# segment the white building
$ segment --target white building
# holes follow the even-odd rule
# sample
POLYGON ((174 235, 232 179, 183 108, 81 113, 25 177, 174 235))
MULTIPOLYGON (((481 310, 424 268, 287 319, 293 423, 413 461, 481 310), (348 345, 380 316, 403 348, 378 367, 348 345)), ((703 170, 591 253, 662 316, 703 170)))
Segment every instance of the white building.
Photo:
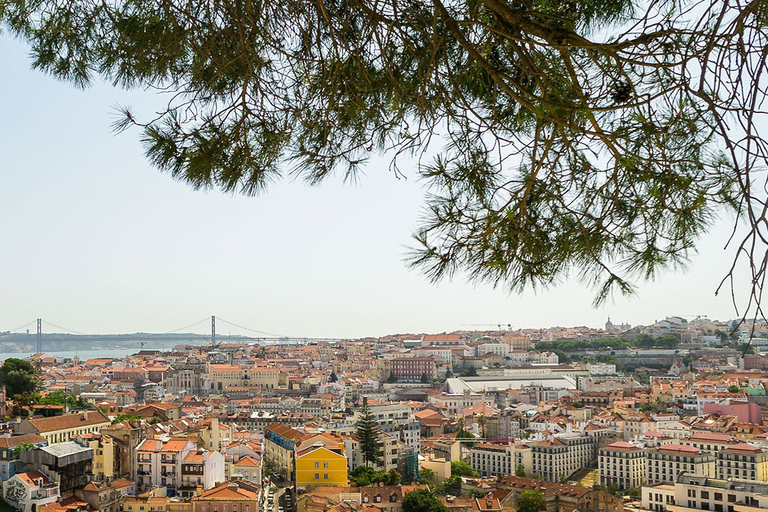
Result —
POLYGON ((704 476, 688 474, 682 474, 675 484, 664 484, 642 488, 642 509, 660 512, 666 510, 677 512, 684 512, 688 510, 705 510, 717 512, 757 512, 768 508, 768 484, 737 481, 719 480, 704 476))
POLYGON ((154 486, 161 486, 176 490, 181 486, 182 462, 188 453, 196 449, 195 443, 189 440, 177 440, 163 441, 159 439, 146 439, 137 446, 136 453, 136 474, 134 480, 142 491, 154 486))
POLYGON ((648 475, 647 480, 648 484, 661 483, 674 483, 677 477, 684 471, 699 475, 715 477, 715 455, 692 446, 673 444, 665 444, 648 452, 648 475))
POLYGON ((597 362, 587 364, 587 369, 590 375, 614 375, 617 373, 615 364, 607 363, 601 363, 597 362))
POLYGON ((645 483, 647 476, 647 451, 642 447, 619 440, 599 450, 598 462, 599 466, 600 484, 606 486, 615 483, 620 489, 639 488, 645 483))
POLYGON ((490 477, 514 474, 515 469, 513 466, 514 460, 512 447, 508 445, 484 443, 477 443, 470 451, 470 464, 474 470, 478 472, 482 477, 490 477))
POLYGON ((59 490, 59 485, 44 474, 38 471, 32 471, 24 473, 18 473, 3 483, 3 492, 5 501, 13 507, 22 512, 35 512, 41 506, 57 501, 60 495, 59 490))

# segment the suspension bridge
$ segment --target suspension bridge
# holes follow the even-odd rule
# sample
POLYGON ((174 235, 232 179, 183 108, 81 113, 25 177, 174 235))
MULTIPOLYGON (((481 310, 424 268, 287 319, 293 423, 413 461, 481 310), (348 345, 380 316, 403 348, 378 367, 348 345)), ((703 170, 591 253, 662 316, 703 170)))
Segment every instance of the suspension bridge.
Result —
MULTIPOLYGON (((205 343, 215 346, 222 343, 222 339, 230 336, 219 334, 217 339, 216 322, 249 334, 245 335, 239 334, 235 335, 235 341, 240 342, 264 344, 304 344, 314 342, 333 342, 340 341, 344 338, 312 337, 287 335, 266 332, 226 320, 213 315, 187 325, 167 331, 158 333, 114 334, 91 334, 61 326, 40 318, 33 320, 13 329, 4 330, 0 327, 0 336, 12 334, 23 334, 32 335, 30 329, 35 328, 35 344, 36 352, 43 352, 43 345, 47 336, 54 334, 68 335, 67 344, 92 343, 94 339, 121 337, 137 339, 134 343, 143 346, 154 338, 184 334, 193 335, 205 343), (203 331, 199 328, 210 323, 210 331, 203 331), (147 338, 142 341, 137 338, 147 338)), ((28 338, 18 343, 29 343, 28 338)))

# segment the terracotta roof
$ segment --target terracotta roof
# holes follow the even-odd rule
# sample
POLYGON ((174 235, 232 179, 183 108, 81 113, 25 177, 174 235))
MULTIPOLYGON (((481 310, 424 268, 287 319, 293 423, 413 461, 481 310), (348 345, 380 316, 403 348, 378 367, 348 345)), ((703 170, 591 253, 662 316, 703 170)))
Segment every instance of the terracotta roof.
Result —
POLYGON ((642 450, 642 448, 636 445, 626 442, 622 441, 618 441, 604 447, 605 449, 622 450, 642 450))
POLYGON ((26 442, 34 444, 44 442, 46 439, 38 434, 26 434, 22 435, 17 435, 9 437, 0 437, 0 448, 13 448, 17 446, 22 443, 26 442))
POLYGON ((737 453, 759 453, 763 450, 757 446, 746 443, 738 443, 721 450, 722 452, 737 453))
POLYGON ((26 420, 41 433, 45 433, 96 425, 104 423, 111 424, 110 420, 101 410, 96 410, 46 418, 34 419, 26 420))
POLYGON ((40 471, 32 471, 24 473, 17 473, 16 476, 20 478, 26 485, 31 486, 37 486, 41 483, 46 484, 52 483, 51 479, 40 471))

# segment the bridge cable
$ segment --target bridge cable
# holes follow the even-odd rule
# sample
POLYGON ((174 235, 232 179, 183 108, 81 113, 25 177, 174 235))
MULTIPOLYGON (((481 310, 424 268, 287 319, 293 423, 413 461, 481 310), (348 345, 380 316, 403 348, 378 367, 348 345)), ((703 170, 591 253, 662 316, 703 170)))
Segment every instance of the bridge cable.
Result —
MULTIPOLYGON (((169 334, 178 332, 208 321, 209 321, 209 318, 205 318, 203 319, 198 321, 180 328, 172 330, 162 333, 163 334, 169 334)), ((198 333, 190 333, 193 334, 200 334, 198 333)))
POLYGON ((36 322, 36 320, 35 320, 28 322, 28 323, 14 329, 11 329, 7 331, 9 332, 14 332, 23 329, 28 326, 34 325, 36 322))
POLYGON ((265 332, 239 325, 221 318, 217 316, 217 320, 236 327, 259 334, 272 337, 281 338, 293 338, 300 339, 298 338, 281 334, 277 334, 265 332))
POLYGON ((52 323, 52 322, 45 320, 42 321, 52 327, 66 331, 73 334, 81 335, 85 336, 89 336, 88 334, 63 327, 52 323))

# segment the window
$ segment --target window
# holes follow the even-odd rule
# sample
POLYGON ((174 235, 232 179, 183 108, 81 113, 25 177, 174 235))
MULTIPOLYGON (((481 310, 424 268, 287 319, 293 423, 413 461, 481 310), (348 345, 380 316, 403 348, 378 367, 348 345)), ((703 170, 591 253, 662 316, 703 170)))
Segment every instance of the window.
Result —
POLYGON ((323 461, 323 466, 326 470, 328 467, 328 462, 326 461, 324 463, 323 461))
POLYGON ((319 468, 319 462, 315 462, 314 465, 315 468, 319 468))
POLYGON ((328 480, 329 477, 328 473, 325 473, 324 476, 324 480, 328 480))
POLYGON ((319 478, 319 474, 317 473, 315 473, 314 478, 316 480, 320 479, 319 478))

